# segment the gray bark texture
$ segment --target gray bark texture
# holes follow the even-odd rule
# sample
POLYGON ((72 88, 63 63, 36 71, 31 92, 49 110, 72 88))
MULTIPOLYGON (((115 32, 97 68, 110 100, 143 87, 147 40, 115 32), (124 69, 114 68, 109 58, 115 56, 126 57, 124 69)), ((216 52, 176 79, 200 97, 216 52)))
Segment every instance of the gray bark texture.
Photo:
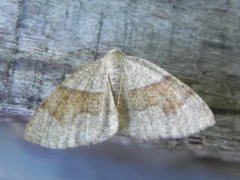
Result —
POLYGON ((2 0, 0 4, 0 110, 25 114, 31 114, 40 102, 48 96, 60 82, 81 65, 99 58, 113 48, 118 48, 127 54, 144 58, 160 66, 193 88, 207 103, 214 111, 216 118, 216 125, 197 135, 186 139, 155 142, 156 146, 176 148, 181 147, 191 150, 200 156, 205 155, 232 161, 240 161, 240 53, 239 49, 240 45, 240 1, 232 0, 138 0, 124 0, 120 1, 112 0, 61 0, 2 0))

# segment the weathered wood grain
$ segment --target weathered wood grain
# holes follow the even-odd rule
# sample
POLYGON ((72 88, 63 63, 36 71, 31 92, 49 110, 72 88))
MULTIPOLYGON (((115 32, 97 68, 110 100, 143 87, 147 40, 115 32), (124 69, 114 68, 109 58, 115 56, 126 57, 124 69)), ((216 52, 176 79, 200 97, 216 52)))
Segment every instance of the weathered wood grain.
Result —
POLYGON ((204 142, 209 146, 215 146, 219 149, 234 152, 239 150, 240 114, 240 53, 239 49, 240 45, 240 1, 232 0, 214 0, 210 1, 186 0, 165 0, 155 1, 141 0, 137 1, 127 0, 119 1, 101 0, 97 1, 77 0, 68 1, 46 0, 2 0, 0 4, 0 109, 7 111, 12 111, 24 113, 30 113, 45 98, 50 94, 57 84, 63 80, 67 75, 82 64, 100 57, 109 50, 113 48, 119 48, 128 54, 145 58, 164 68, 174 75, 188 84, 202 96, 205 101, 217 112, 231 112, 231 114, 225 114, 217 119, 217 124, 204 135, 204 142))
POLYGON ((118 47, 127 53, 148 59, 165 68, 170 72, 192 86, 207 102, 211 107, 235 110, 240 110, 240 59, 239 44, 240 36, 239 32, 240 22, 239 1, 196 1, 183 0, 179 1, 152 1, 142 0, 137 2, 128 0, 120 1, 61 1, 51 0, 47 1, 31 0, 4 0, 0 5, 0 51, 1 61, 0 65, 1 79, 1 92, 10 98, 4 100, 4 104, 9 104, 18 109, 29 107, 33 108, 42 98, 46 97, 60 80, 59 78, 84 62, 93 60, 114 47, 118 47), (27 95, 21 98, 22 93, 27 95))

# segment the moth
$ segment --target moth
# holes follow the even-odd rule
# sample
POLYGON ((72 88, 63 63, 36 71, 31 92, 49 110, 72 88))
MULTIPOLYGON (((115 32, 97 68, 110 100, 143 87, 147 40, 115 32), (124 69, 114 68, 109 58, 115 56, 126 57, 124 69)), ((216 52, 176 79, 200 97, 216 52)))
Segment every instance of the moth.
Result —
POLYGON ((34 143, 50 148, 57 148, 61 149, 99 143, 109 139, 117 133, 123 135, 143 140, 156 140, 162 138, 181 138, 191 135, 211 126, 215 123, 213 114, 205 102, 189 87, 163 69, 144 59, 132 56, 128 56, 116 49, 113 49, 102 58, 86 65, 80 68, 72 74, 58 86, 54 92, 39 106, 27 125, 25 131, 25 139, 34 143))

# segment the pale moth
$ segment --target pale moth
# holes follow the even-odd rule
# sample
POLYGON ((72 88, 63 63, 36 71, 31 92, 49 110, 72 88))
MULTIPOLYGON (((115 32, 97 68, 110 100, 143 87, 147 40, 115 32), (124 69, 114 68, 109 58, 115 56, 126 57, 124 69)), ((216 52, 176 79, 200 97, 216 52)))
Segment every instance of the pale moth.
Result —
POLYGON ((98 143, 109 139, 117 133, 120 134, 143 140, 155 140, 163 138, 181 138, 191 135, 211 126, 215 123, 213 114, 207 105, 192 89, 176 78, 161 68, 141 58, 126 55, 117 49, 113 49, 102 58, 84 66, 75 72, 58 86, 54 92, 39 106, 27 125, 25 132, 25 139, 49 148, 58 148, 62 149, 67 148, 98 143))

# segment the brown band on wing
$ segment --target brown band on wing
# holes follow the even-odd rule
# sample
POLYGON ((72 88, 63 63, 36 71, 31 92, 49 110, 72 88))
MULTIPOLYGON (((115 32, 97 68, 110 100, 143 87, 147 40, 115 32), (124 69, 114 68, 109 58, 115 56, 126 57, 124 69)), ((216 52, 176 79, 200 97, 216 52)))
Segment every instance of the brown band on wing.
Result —
POLYGON ((164 80, 142 87, 143 88, 134 89, 128 92, 129 96, 129 100, 131 105, 134 109, 132 110, 141 111, 149 107, 156 106, 161 106, 162 109, 166 115, 168 115, 177 111, 186 101, 189 97, 195 94, 193 90, 187 86, 183 84, 179 84, 179 81, 175 78, 171 76, 165 76, 164 80), (180 96, 179 98, 178 91, 181 92, 180 96))
POLYGON ((72 118, 79 114, 84 113, 88 113, 93 115, 97 115, 100 114, 101 110, 101 103, 104 97, 103 93, 97 92, 87 92, 74 89, 71 89, 64 86, 59 86, 53 94, 42 104, 40 108, 45 109, 50 113, 59 121, 63 121, 64 117, 71 115, 72 118))

